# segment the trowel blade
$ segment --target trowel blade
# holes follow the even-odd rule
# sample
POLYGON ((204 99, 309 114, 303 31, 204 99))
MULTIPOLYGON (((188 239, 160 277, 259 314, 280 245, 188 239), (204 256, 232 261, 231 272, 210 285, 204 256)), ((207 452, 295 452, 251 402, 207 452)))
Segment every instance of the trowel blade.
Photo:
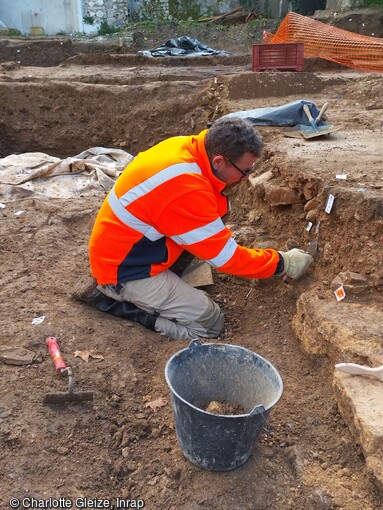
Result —
POLYGON ((79 392, 61 392, 46 394, 43 400, 43 404, 53 404, 74 403, 79 403, 88 401, 92 401, 94 396, 93 392, 85 391, 79 392))
POLYGON ((306 250, 313 258, 315 258, 318 252, 318 241, 315 239, 308 243, 306 250))

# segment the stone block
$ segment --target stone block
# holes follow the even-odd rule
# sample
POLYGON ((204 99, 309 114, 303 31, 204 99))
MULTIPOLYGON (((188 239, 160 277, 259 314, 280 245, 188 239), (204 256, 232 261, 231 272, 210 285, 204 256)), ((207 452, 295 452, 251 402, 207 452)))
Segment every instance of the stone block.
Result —
POLYGON ((341 272, 331 283, 330 287, 334 291, 342 285, 346 293, 359 294, 366 291, 368 287, 368 281, 366 277, 362 274, 349 271, 341 272))
POLYGON ((356 441, 359 443, 365 456, 368 472, 379 489, 383 489, 383 400, 382 395, 383 387, 383 383, 379 380, 363 376, 355 376, 337 371, 334 372, 334 388, 339 410, 343 417, 356 441))
POLYGON ((334 386, 336 397, 340 411, 366 455, 379 455, 383 457, 383 400, 382 395, 383 387, 383 383, 377 379, 368 376, 352 375, 335 370, 334 375, 334 386))
POLYGON ((265 199, 271 206, 288 205, 296 204, 300 202, 300 200, 297 191, 287 186, 283 186, 267 182, 264 184, 265 194, 265 199))
POLYGON ((378 303, 370 305, 365 304, 347 303, 345 300, 338 302, 332 292, 319 297, 317 289, 313 289, 308 292, 303 293, 297 301, 297 310, 292 322, 292 326, 307 352, 312 353, 323 354, 332 352, 338 355, 347 356, 347 359, 339 359, 340 362, 357 360, 361 358, 372 357, 383 352, 383 338, 381 333, 383 329, 383 311, 378 303))
POLYGON ((260 185, 261 185, 270 180, 273 178, 273 174, 271 170, 269 170, 259 175, 255 175, 255 176, 250 175, 249 180, 250 184, 254 187, 260 185))

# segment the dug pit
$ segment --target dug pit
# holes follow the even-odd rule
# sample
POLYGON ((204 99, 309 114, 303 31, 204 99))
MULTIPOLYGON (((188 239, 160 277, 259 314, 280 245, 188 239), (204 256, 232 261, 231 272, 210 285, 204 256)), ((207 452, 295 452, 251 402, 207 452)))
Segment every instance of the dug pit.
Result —
MULTIPOLYGON (((3 105, 0 145, 1 157, 17 153, 40 152, 60 158, 72 157, 91 147, 113 147, 135 154, 167 137, 198 132, 224 113, 283 104, 303 97, 319 105, 330 100, 329 119, 342 129, 327 139, 310 141, 285 138, 280 127, 259 128, 267 144, 262 161, 249 186, 242 186, 232 198, 231 227, 237 240, 251 247, 303 247, 317 234, 319 246, 318 258, 306 278, 287 286, 279 278, 251 281, 214 273, 214 284, 206 289, 226 312, 227 328, 221 340, 241 345, 269 359, 280 373, 286 389, 271 418, 270 429, 262 434, 256 452, 244 466, 232 472, 219 475, 201 470, 187 462, 178 448, 163 370, 169 357, 185 345, 181 342, 165 339, 137 325, 98 312, 71 299, 70 290, 88 270, 87 241, 103 196, 82 196, 72 200, 38 198, 24 189, 17 189, 2 198, 1 221, 1 344, 25 347, 39 355, 41 362, 26 366, 1 365, 0 378, 3 390, 0 417, 3 452, 2 473, 4 509, 11 496, 143 498, 147 507, 192 510, 199 508, 343 508, 372 510, 379 507, 382 495, 379 458, 366 463, 362 432, 347 423, 353 419, 350 408, 341 416, 332 384, 334 361, 369 360, 368 346, 363 354, 335 344, 313 353, 304 349, 311 332, 303 327, 307 318, 315 317, 310 330, 327 345, 337 319, 320 315, 321 306, 355 305, 376 310, 369 322, 381 322, 381 292, 383 283, 381 245, 383 218, 382 195, 381 124, 382 76, 339 70, 297 73, 252 73, 243 60, 219 59, 168 63, 162 60, 154 64, 129 56, 103 55, 101 64, 74 58, 54 68, 1 64, 0 100, 3 105), (44 393, 65 389, 53 370, 43 341, 52 334, 59 339, 65 359, 73 366, 79 386, 95 391, 95 403, 55 410, 42 407, 44 393), (349 294, 342 303, 336 303, 330 283, 342 270, 363 274, 366 283, 363 293, 349 294), (90 358, 88 364, 73 354, 80 350, 101 354, 104 360, 90 358), (336 197, 331 214, 324 212, 329 193, 336 197), (144 405, 161 397, 164 405, 155 409, 144 405), (302 299, 312 293, 316 311, 302 299), (46 317, 38 326, 31 323, 34 317, 46 317), (347 174, 347 180, 337 180, 337 174, 347 174), (310 220, 314 230, 306 229, 310 220)), ((379 344, 379 335, 371 330, 370 336, 379 344)))

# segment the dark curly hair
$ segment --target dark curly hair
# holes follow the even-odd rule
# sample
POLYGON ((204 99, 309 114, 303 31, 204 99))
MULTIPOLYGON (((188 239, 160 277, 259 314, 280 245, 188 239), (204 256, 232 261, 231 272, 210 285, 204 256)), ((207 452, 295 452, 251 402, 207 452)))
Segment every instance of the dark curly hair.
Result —
POLYGON ((215 154, 222 155, 229 159, 236 160, 240 158, 244 153, 249 152, 258 158, 261 154, 263 146, 263 141, 261 136, 254 126, 247 120, 236 117, 224 117, 215 121, 206 133, 205 140, 205 147, 210 160, 215 154))

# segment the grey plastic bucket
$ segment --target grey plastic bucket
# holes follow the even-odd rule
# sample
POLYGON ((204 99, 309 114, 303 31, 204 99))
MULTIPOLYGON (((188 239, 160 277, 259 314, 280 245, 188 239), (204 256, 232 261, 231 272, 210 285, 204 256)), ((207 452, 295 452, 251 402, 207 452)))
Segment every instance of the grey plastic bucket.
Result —
POLYGON ((224 344, 202 344, 200 340, 193 340, 188 347, 176 353, 168 360, 165 370, 165 377, 171 393, 172 409, 178 443, 185 457, 193 463, 203 468, 216 471, 225 471, 234 469, 245 463, 253 452, 258 437, 265 425, 271 409, 281 397, 283 390, 282 380, 276 369, 264 358, 249 350, 239 346, 224 344), (219 415, 208 412, 194 405, 199 401, 213 401, 238 403, 247 413, 239 415, 219 415))

